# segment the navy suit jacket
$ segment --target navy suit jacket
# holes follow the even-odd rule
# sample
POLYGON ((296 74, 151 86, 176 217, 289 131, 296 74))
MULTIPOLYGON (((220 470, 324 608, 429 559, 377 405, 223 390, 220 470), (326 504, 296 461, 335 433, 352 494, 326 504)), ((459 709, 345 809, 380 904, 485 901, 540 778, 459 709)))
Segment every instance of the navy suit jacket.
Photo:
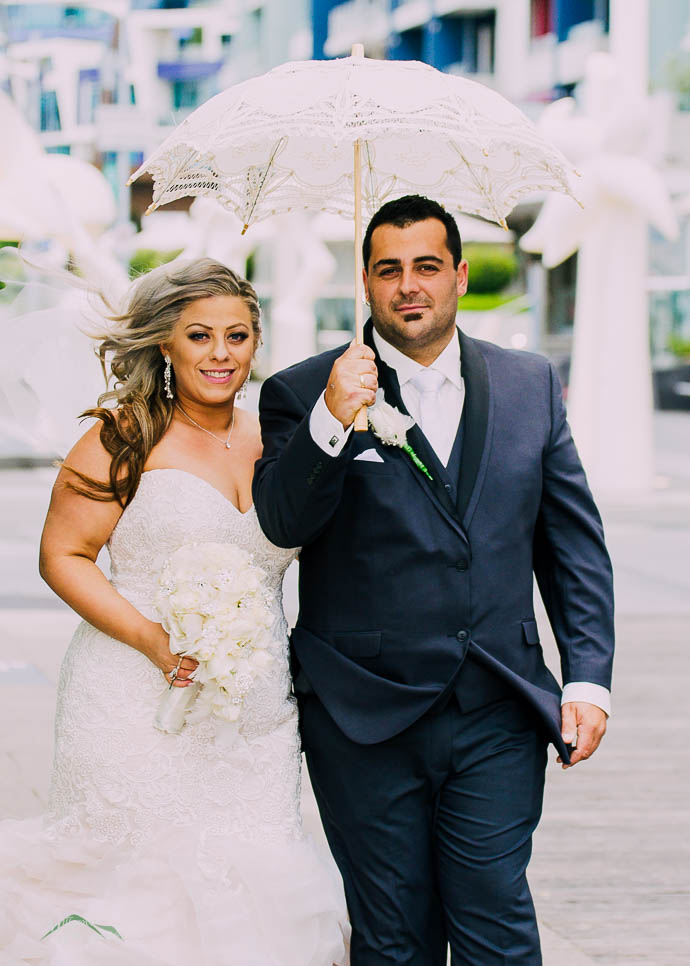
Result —
MULTIPOLYGON (((437 475, 431 483, 402 450, 382 444, 371 431, 353 434, 339 457, 326 455, 312 439, 308 420, 336 359, 347 346, 318 355, 268 379, 261 390, 260 411, 264 451, 256 467, 252 494, 261 525, 268 538, 281 547, 301 546, 299 619, 291 637, 294 654, 311 686, 342 731, 356 743, 377 743, 402 731, 449 694, 462 674, 463 662, 480 664, 518 692, 540 714, 549 736, 565 759, 569 757, 560 735, 560 686, 544 663, 533 607, 533 572, 537 579, 560 653, 563 682, 586 681, 610 687, 614 637, 612 575, 601 523, 567 424, 558 377, 547 359, 469 338, 460 332, 462 370, 466 391, 462 461, 455 502, 437 475), (375 447, 384 462, 354 460, 357 453, 375 447)), ((380 383, 390 403, 404 410, 395 373, 377 356, 380 383)), ((407 438, 427 467, 437 463, 427 441, 416 425, 407 438)), ((370 321, 365 328, 365 341, 375 350, 370 321)))

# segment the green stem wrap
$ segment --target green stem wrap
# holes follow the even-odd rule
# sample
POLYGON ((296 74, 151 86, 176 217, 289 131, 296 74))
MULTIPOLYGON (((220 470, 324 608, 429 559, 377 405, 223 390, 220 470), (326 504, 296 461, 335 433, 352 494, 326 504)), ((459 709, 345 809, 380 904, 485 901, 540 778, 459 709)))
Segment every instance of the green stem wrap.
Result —
POLYGON ((414 450, 409 444, 405 443, 402 447, 403 451, 408 455, 416 467, 424 473, 429 480, 433 482, 433 478, 427 468, 417 455, 414 450))

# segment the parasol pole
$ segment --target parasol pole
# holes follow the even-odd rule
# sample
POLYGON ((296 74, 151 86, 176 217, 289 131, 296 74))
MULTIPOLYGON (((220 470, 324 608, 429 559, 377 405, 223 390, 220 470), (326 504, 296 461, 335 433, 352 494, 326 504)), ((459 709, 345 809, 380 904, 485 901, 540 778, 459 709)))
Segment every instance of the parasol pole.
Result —
MULTIPOLYGON (((355 341, 357 345, 363 345, 363 319, 362 286, 363 267, 362 254, 362 193, 361 170, 361 139, 356 139, 354 143, 354 179, 355 263, 354 295, 355 303, 355 341)), ((356 414, 354 422, 354 430, 358 432, 366 431, 368 427, 368 416, 366 407, 362 407, 356 414)), ((353 44, 351 56, 363 58, 364 54, 363 44, 353 44)))

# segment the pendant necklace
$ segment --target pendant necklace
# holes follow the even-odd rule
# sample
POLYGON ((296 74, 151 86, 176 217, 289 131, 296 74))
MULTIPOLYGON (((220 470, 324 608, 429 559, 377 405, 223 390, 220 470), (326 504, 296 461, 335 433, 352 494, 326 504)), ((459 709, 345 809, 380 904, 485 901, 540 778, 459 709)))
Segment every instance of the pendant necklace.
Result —
POLYGON ((179 410, 186 419, 197 428, 204 432, 222 444, 223 444, 226 449, 230 449, 230 441, 234 427, 235 421, 235 410, 233 409, 230 428, 226 438, 224 439, 202 426, 197 422, 177 403, 175 403, 175 408, 179 410))

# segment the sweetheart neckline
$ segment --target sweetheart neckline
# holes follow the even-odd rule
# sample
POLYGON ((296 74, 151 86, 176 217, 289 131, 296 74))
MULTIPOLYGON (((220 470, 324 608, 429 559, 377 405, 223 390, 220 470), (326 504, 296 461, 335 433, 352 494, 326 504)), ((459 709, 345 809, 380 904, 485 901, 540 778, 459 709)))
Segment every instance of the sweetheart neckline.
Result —
POLYGON ((254 504, 251 504, 249 508, 243 512, 227 497, 215 486, 207 480, 196 474, 183 469, 172 467, 161 467, 142 471, 142 477, 152 473, 172 472, 181 474, 192 478, 199 481, 215 493, 226 503, 231 507, 242 517, 247 517, 254 509, 254 504))

